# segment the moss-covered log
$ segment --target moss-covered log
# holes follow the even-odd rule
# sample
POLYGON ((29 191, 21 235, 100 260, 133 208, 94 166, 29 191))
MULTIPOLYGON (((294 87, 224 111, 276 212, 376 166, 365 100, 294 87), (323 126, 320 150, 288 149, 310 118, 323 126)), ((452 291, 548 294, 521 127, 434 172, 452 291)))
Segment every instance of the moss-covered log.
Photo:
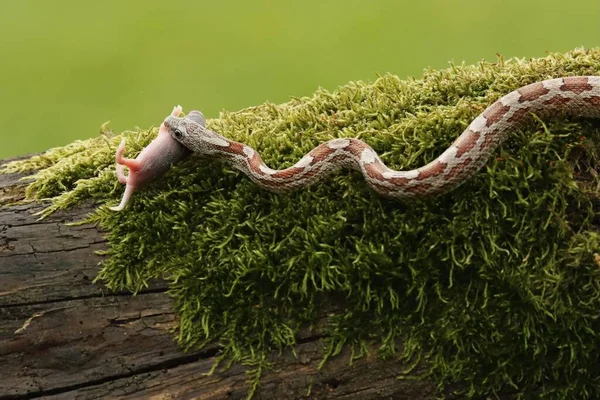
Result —
MULTIPOLYGON (((217 163, 191 158, 175 166, 160 182, 136 194, 131 208, 117 214, 103 206, 116 204, 120 195, 113 164, 114 149, 124 135, 133 156, 157 134, 155 129, 103 135, 4 166, 3 173, 37 170, 26 192, 28 201, 50 198, 45 213, 61 235, 74 236, 86 229, 56 224, 64 214, 82 218, 106 231, 106 241, 95 245, 107 250, 97 279, 111 290, 139 292, 137 297, 118 296, 119 302, 132 302, 168 289, 175 314, 161 314, 169 323, 149 325, 134 318, 132 325, 142 335, 174 326, 178 343, 193 353, 186 361, 209 356, 227 366, 230 361, 247 369, 250 390, 265 396, 344 397, 343 384, 353 385, 366 376, 365 387, 383 389, 349 389, 348 396, 398 398, 415 386, 424 397, 444 394, 453 397, 519 396, 525 398, 600 398, 600 245, 598 201, 600 124, 592 119, 567 119, 558 115, 515 132, 478 174, 454 193, 408 206, 380 198, 365 186, 359 174, 345 171, 308 190, 283 196, 260 190, 248 178, 217 163), (347 375, 347 380, 320 376, 334 370, 347 375), (292 370, 304 377, 294 382, 292 370)), ((359 137, 371 145, 392 169, 419 168, 437 157, 484 108, 503 95, 523 85, 553 77, 600 74, 600 49, 549 55, 543 59, 502 61, 425 72, 422 79, 401 80, 390 74, 371 83, 353 82, 331 93, 324 91, 280 105, 266 104, 236 112, 225 112, 217 119, 207 121, 207 127, 259 150, 267 164, 276 168, 292 165, 317 144, 336 137, 359 137)), ((42 310, 23 315, 14 328, 22 333, 51 313, 42 310)), ((220 379, 221 373, 197 382, 198 395, 220 379)), ((95 295, 79 295, 75 289, 74 300, 93 303, 95 295)), ((91 360, 103 360, 102 351, 85 350, 91 360)), ((159 356, 149 355, 159 365, 171 366, 159 356)), ((155 370, 133 363, 132 371, 155 370)), ((130 359, 116 355, 125 370, 130 359)), ((6 252, 17 246, 16 241, 6 241, 6 252)), ((44 283, 33 283, 31 290, 44 290, 44 283)), ((41 207, 27 203, 25 210, 41 207)), ((100 377, 97 386, 108 383, 100 377)))
MULTIPOLYGON (((207 375, 222 350, 215 342, 198 351, 185 352, 174 342, 172 331, 177 325, 177 318, 164 281, 156 282, 133 297, 129 292, 113 292, 100 283, 93 283, 103 257, 94 252, 108 248, 102 232, 93 225, 68 226, 64 223, 81 220, 95 208, 90 205, 83 205, 41 220, 32 214, 43 209, 38 203, 5 207, 0 212, 0 399, 87 399, 110 398, 129 399, 170 398, 233 399, 246 397, 249 389, 246 367, 238 365, 224 371, 217 369, 211 376, 207 375)), ((274 352, 269 356, 275 364, 273 369, 264 373, 255 398, 287 399, 315 398, 374 399, 389 397, 401 399, 432 399, 436 386, 429 381, 396 380, 397 370, 407 368, 398 358, 384 361, 371 357, 358 360, 349 366, 349 350, 333 359, 322 369, 317 368, 324 355, 325 343, 323 327, 326 316, 325 310, 316 321, 316 329, 299 332, 295 355, 289 349, 280 356, 274 352)), ((24 198, 25 185, 17 179, 23 174, 0 175, 0 201, 3 205, 24 198)))

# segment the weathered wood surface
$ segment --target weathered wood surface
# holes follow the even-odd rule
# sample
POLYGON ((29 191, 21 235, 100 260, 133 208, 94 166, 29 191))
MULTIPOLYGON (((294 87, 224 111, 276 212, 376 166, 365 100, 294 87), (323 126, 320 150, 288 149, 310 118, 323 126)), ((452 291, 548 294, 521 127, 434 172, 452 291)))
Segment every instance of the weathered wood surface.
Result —
MULTIPOLYGON (((39 221, 33 214, 43 208, 38 203, 0 207, 0 399, 88 399, 109 398, 132 399, 237 399, 246 397, 248 388, 244 366, 235 365, 224 371, 218 370, 211 376, 206 375, 219 353, 218 345, 209 346, 201 351, 185 353, 174 343, 172 331, 177 322, 163 281, 135 296, 111 292, 101 285, 92 283, 102 259, 95 251, 107 248, 102 233, 94 226, 65 226, 67 222, 79 220, 92 210, 92 206, 83 206, 39 221)), ((350 367, 348 352, 333 358, 320 371, 317 367, 323 355, 324 340, 317 330, 300 335, 295 357, 290 350, 277 359, 274 370, 265 373, 255 399, 293 399, 310 398, 333 399, 435 399, 435 388, 432 382, 396 379, 397 373, 407 367, 398 360, 381 361, 374 356, 358 360, 350 367)), ((0 206, 23 198, 25 185, 19 181, 20 175, 0 175, 0 206)))

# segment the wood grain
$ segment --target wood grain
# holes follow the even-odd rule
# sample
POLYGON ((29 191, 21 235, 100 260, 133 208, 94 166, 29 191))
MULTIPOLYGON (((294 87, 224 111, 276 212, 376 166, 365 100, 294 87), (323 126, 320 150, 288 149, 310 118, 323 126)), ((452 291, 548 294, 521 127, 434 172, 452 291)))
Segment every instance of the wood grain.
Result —
MULTIPOLYGON (((185 353, 174 343, 172 331, 178 324, 163 282, 157 282, 150 288, 136 295, 111 292, 102 285, 92 283, 102 259, 95 251, 106 249, 107 243, 96 226, 66 226, 67 222, 79 220, 94 209, 91 204, 53 215, 41 221, 33 214, 43 208, 40 204, 5 205, 23 198, 25 186, 19 174, 0 176, 0 219, 0 399, 169 399, 244 399, 248 390, 246 368, 238 364, 206 376, 221 350, 216 343, 198 351, 185 353)), ((324 337, 318 327, 299 335, 295 353, 286 350, 280 357, 273 353, 274 369, 265 373, 255 399, 435 399, 435 385, 427 381, 397 379, 397 373, 407 367, 398 358, 382 361, 373 355, 349 363, 349 350, 332 359, 319 371, 318 365, 323 355, 324 337)))

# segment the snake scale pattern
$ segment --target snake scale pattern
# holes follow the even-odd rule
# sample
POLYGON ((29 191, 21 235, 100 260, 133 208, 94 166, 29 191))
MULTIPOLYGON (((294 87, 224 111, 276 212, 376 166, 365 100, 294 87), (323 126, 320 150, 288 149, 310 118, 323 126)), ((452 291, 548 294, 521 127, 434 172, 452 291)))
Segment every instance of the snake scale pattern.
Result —
POLYGON ((249 146, 229 139, 206 128, 202 112, 192 111, 184 117, 180 117, 182 110, 178 105, 161 125, 157 137, 134 159, 124 158, 125 140, 121 141, 115 155, 117 179, 127 185, 121 203, 111 209, 117 211, 124 208, 134 192, 163 175, 170 167, 192 153, 209 158, 220 159, 244 173, 257 184, 270 191, 282 193, 305 188, 343 167, 360 171, 370 187, 383 196, 404 201, 419 200, 449 192, 465 182, 484 166, 495 150, 507 137, 510 132, 521 128, 533 120, 535 115, 542 117, 557 115, 600 118, 600 76, 577 76, 545 80, 522 87, 509 93, 498 100, 477 116, 455 142, 437 158, 425 166, 407 171, 399 171, 388 168, 377 154, 366 142, 353 138, 334 139, 317 146, 291 167, 279 170, 268 167, 257 152, 249 146), (130 171, 126 176, 124 167, 130 171))
POLYGON ((307 187, 342 167, 350 168, 360 171, 371 188, 383 196, 405 201, 435 196, 451 191, 474 175, 486 162, 511 131, 521 128, 533 120, 533 114, 543 117, 558 115, 585 117, 600 117, 600 76, 578 76, 545 80, 522 87, 503 96, 475 118, 453 144, 436 159, 425 166, 410 171, 398 171, 388 168, 373 149, 363 141, 351 138, 334 139, 317 146, 291 167, 280 170, 269 168, 254 149, 244 144, 230 140, 204 127, 204 118, 198 110, 183 118, 172 115, 165 119, 164 125, 175 140, 194 153, 223 160, 236 169, 240 170, 261 187, 274 192, 287 192, 307 187))

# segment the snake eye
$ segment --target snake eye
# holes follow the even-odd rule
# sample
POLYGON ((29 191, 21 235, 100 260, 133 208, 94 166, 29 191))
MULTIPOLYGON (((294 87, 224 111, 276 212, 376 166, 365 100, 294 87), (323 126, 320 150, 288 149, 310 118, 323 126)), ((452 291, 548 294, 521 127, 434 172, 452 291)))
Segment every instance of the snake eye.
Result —
POLYGON ((176 139, 181 139, 183 135, 182 131, 178 129, 177 128, 174 132, 174 135, 176 139))

